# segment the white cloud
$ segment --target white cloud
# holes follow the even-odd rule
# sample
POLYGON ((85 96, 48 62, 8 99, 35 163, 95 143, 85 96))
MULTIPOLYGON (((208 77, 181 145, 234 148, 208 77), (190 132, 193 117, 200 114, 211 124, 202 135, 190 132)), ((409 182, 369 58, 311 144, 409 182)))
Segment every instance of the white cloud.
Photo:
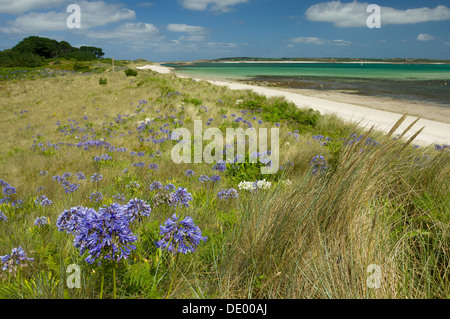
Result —
POLYGON ((296 38, 290 39, 290 42, 296 44, 309 44, 322 45, 326 43, 325 41, 319 38, 315 37, 300 37, 296 38))
POLYGON ((332 43, 336 45, 343 46, 347 46, 352 44, 352 42, 351 41, 341 40, 333 40, 333 42, 332 43))
POLYGON ((200 26, 195 26, 183 24, 168 24, 167 29, 168 31, 175 32, 187 33, 191 35, 199 35, 204 34, 208 32, 208 29, 205 28, 200 26))
POLYGON ((17 15, 34 10, 39 9, 44 9, 49 8, 54 6, 58 6, 68 2, 67 0, 0 0, 0 14, 3 13, 17 15))
POLYGON ((212 11, 219 12, 229 12, 233 11, 233 6, 243 3, 246 3, 250 0, 180 0, 182 6, 187 9, 199 11, 204 11, 208 9, 212 11))
POLYGON ((347 46, 352 44, 352 42, 350 41, 343 40, 339 39, 335 40, 329 40, 316 37, 300 37, 296 38, 293 38, 288 41, 290 42, 288 45, 289 48, 292 48, 294 44, 307 44, 322 45, 327 44, 332 45, 343 46, 347 46))
MULTIPOLYGON (((322 22, 331 22, 337 27, 367 27, 367 18, 372 14, 367 12, 368 3, 354 1, 350 3, 343 3, 339 1, 333 1, 316 4, 310 7, 306 11, 306 18, 311 21, 322 22)), ((381 6, 381 25, 398 24, 412 24, 433 21, 439 21, 450 20, 450 10, 447 6, 440 5, 433 9, 425 7, 414 9, 400 10, 389 7, 385 7, 381 6)))
MULTIPOLYGON (((63 31, 68 29, 66 22, 71 13, 69 13, 65 12, 48 12, 44 13, 36 12, 32 12, 18 17, 14 20, 7 22, 6 27, 0 28, 0 31, 6 33, 34 33, 49 31, 63 31)), ((117 4, 108 4, 103 1, 92 2, 84 1, 79 2, 81 10, 81 29, 87 29, 127 20, 133 20, 136 16, 135 11, 123 8, 117 4)))
POLYGON ((151 24, 139 22, 137 23, 126 23, 117 27, 113 30, 91 31, 87 32, 86 35, 91 38, 99 39, 112 40, 118 40, 122 42, 135 43, 145 44, 146 43, 150 44, 150 41, 158 41, 162 40, 166 37, 160 33, 158 28, 151 24))
POLYGON ((429 41, 437 39, 433 36, 429 34, 422 33, 417 36, 417 40, 420 41, 429 41))

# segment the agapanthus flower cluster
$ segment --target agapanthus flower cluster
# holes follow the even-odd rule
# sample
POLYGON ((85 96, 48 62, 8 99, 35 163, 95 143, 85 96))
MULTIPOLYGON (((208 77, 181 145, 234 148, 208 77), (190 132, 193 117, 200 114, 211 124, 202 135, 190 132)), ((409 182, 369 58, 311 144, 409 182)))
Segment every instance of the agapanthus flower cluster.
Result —
POLYGON ((2 264, 2 270, 4 271, 8 270, 10 273, 15 272, 18 268, 26 265, 27 261, 31 261, 35 259, 33 258, 28 258, 25 252, 21 246, 17 247, 19 248, 13 248, 11 254, 3 256, 0 256, 0 260, 2 264))
POLYGON ((312 172, 311 170, 312 175, 314 175, 319 174, 324 172, 329 168, 328 163, 325 158, 325 157, 320 155, 316 155, 311 159, 310 164, 312 167, 312 172))
POLYGON ((8 218, 7 217, 4 213, 0 211, 0 221, 5 222, 7 222, 8 218))
POLYGON ((86 208, 87 207, 77 206, 63 212, 59 217, 56 224, 58 231, 66 232, 67 234, 71 234, 76 235, 81 227, 81 222, 86 213, 93 213, 91 212, 86 212, 90 210, 96 212, 92 209, 86 208))
POLYGON ((238 184, 238 188, 242 190, 252 191, 256 191, 260 189, 266 190, 271 188, 271 182, 268 181, 264 179, 265 180, 260 180, 253 182, 247 181, 243 181, 238 184))
POLYGON ((185 173, 185 176, 190 177, 194 175, 195 175, 195 173, 192 169, 188 169, 185 173))
POLYGON ((149 186, 150 191, 157 190, 162 190, 163 188, 163 184, 161 182, 155 181, 149 186))
POLYGON ((179 205, 179 204, 185 206, 185 207, 189 207, 189 202, 192 201, 192 197, 190 193, 188 193, 186 188, 180 187, 178 187, 178 188, 175 192, 171 193, 171 201, 170 205, 175 207, 179 205))
POLYGON ((216 163, 213 167, 212 169, 215 170, 222 172, 226 171, 227 170, 226 163, 223 161, 216 163))
POLYGON ((165 249, 174 254, 181 253, 186 254, 189 252, 194 252, 199 243, 202 241, 206 242, 207 237, 202 236, 200 228, 196 226, 192 218, 187 215, 181 222, 175 213, 171 218, 167 219, 163 225, 160 225, 160 235, 164 237, 155 243, 157 248, 165 249))
POLYGON ((75 183, 71 183, 68 179, 71 177, 70 173, 66 173, 62 175, 64 176, 58 176, 60 175, 53 176, 52 180, 56 181, 62 185, 66 193, 71 193, 75 192, 78 188, 79 184, 75 183))
POLYGON ((130 227, 130 218, 125 206, 114 203, 113 205, 101 207, 97 213, 95 210, 85 210, 76 234, 74 245, 80 252, 80 256, 86 252, 90 255, 84 260, 89 264, 96 262, 100 266, 104 260, 108 260, 118 262, 123 259, 127 259, 132 251, 136 248, 133 244, 138 238, 132 234, 130 227))
POLYGON ((36 197, 35 204, 38 205, 39 205, 43 207, 52 205, 53 203, 47 196, 43 195, 42 195, 37 198, 36 197))
POLYGON ((103 196, 101 192, 99 191, 96 192, 91 194, 89 198, 91 200, 89 201, 97 202, 97 203, 102 201, 103 200, 103 196))
POLYGON ((86 180, 86 178, 84 174, 80 171, 81 172, 79 172, 75 174, 77 177, 78 182, 80 180, 86 180))
POLYGON ((140 199, 131 199, 126 206, 125 211, 127 212, 130 222, 134 221, 136 219, 139 221, 141 221, 143 217, 147 217, 150 216, 151 211, 151 207, 150 206, 147 202, 140 199))
POLYGON ((48 225, 48 218, 44 216, 42 217, 37 217, 35 221, 34 220, 34 225, 40 227, 44 227, 48 225))
POLYGON ((0 200, 0 204, 4 203, 8 203, 12 201, 12 196, 16 194, 16 188, 12 186, 8 183, 3 180, 0 180, 0 186, 2 186, 3 199, 2 197, 0 200))
POLYGON ((221 189, 223 190, 219 191, 218 196, 219 199, 224 200, 232 198, 237 198, 239 195, 237 191, 233 188, 229 188, 231 189, 221 189))
POLYGON ((97 182, 103 179, 103 176, 102 175, 98 173, 94 173, 91 177, 91 181, 93 182, 97 182))
POLYGON ((95 156, 94 159, 95 162, 105 161, 112 160, 112 157, 107 154, 105 154, 101 156, 95 156))

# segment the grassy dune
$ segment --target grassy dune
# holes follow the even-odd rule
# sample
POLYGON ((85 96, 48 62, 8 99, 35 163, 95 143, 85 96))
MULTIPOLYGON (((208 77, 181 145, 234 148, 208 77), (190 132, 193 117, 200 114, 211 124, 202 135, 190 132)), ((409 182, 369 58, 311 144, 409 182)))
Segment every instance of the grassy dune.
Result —
POLYGON ((413 141, 404 140, 395 129, 387 135, 306 110, 298 111, 280 98, 267 99, 247 91, 234 91, 202 82, 142 70, 137 77, 128 77, 122 72, 73 75, 0 82, 0 178, 3 182, 0 209, 7 220, 0 220, 0 256, 8 256, 13 248, 21 246, 32 260, 13 271, 0 271, 0 298, 100 298, 113 298, 115 277, 118 298, 450 298, 449 263, 450 154, 447 146, 415 147, 413 141), (224 132, 226 128, 249 127, 237 117, 250 121, 254 128, 280 126, 280 171, 275 175, 261 175, 259 169, 263 164, 243 163, 238 171, 231 163, 224 172, 213 170, 213 164, 174 164, 170 152, 177 141, 167 140, 168 133, 178 127, 192 128, 193 120, 203 120, 203 128, 218 127, 224 132), (115 203, 125 204, 135 197, 151 204, 151 214, 130 227, 136 237, 136 249, 113 269, 88 264, 73 244, 74 236, 57 230, 56 222, 63 211, 79 206, 96 209, 115 203), (156 247, 154 243, 162 238, 159 226, 176 212, 182 218, 190 215, 207 240, 199 244, 193 253, 173 255, 156 247), (149 189, 154 181, 185 188, 193 196, 188 207, 167 205, 170 191, 149 189), (66 286, 67 266, 75 264, 81 268, 81 289, 71 289, 66 286), (272 187, 253 192, 238 188, 240 182, 267 179, 272 187), (371 287, 369 265, 377 265, 380 272, 379 288, 371 287), (54 177, 66 174, 68 183, 78 185, 69 193, 54 177), (233 188, 240 194, 237 198, 221 199, 218 195, 221 190, 233 188), (220 181, 199 181, 200 175, 220 175, 220 181), (320 167, 310 162, 318 155, 325 157, 326 166, 320 167), (37 217, 46 217, 48 225, 41 227, 34 225, 37 217), (42 194, 52 201, 51 205, 43 206, 38 203, 42 194), (94 201, 91 195, 97 192, 102 194, 101 201, 94 201), (104 178, 93 183, 90 177, 97 173, 104 178), (143 129, 138 123, 147 119, 149 124, 143 129), (190 177, 185 174, 190 168, 196 173, 190 177), (4 187, 9 185, 15 188, 12 194, 4 187), (80 171, 87 179, 76 179, 80 171), (106 79, 107 84, 99 85, 100 78, 106 79), (98 159, 107 153, 109 159, 98 159))

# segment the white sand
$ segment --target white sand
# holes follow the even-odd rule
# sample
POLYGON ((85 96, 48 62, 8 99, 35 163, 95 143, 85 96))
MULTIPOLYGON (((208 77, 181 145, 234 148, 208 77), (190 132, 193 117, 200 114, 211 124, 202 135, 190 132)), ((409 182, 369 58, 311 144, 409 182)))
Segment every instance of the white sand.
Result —
MULTIPOLYGON (((358 122, 360 126, 368 128, 375 126, 375 129, 388 132, 403 114, 396 113, 348 103, 338 102, 281 90, 233 82, 223 81, 208 80, 211 84, 222 86, 226 86, 234 90, 250 90, 268 97, 283 97, 288 101, 295 103, 298 107, 307 108, 312 108, 319 111, 323 114, 334 114, 345 120, 358 122)), ((436 143, 441 144, 450 144, 450 124, 432 120, 424 119, 420 119, 410 131, 405 136, 409 137, 423 127, 425 128, 415 140, 415 143, 428 144, 436 143)), ((408 116, 407 118, 397 130, 394 134, 400 134, 418 117, 408 116)), ((145 67, 160 73, 170 73, 172 69, 158 65, 150 65, 145 67)), ((179 77, 187 77, 185 76, 179 75, 179 77)))
POLYGON ((160 73, 165 74, 171 73, 172 69, 170 68, 154 64, 156 65, 148 65, 140 67, 136 67, 136 69, 144 70, 149 69, 156 72, 160 73))

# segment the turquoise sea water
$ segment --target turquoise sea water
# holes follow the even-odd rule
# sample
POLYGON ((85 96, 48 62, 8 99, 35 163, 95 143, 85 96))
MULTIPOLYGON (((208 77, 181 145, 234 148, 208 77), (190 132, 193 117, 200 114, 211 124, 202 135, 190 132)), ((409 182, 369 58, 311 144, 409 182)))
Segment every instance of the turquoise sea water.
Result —
POLYGON ((362 63, 201 63, 187 66, 179 66, 172 64, 163 64, 174 68, 179 73, 219 79, 246 80, 254 79, 280 82, 296 81, 316 84, 324 90, 330 89, 337 90, 350 90, 362 95, 374 95, 436 102, 450 108, 450 64, 394 64, 362 63))
MULTIPOLYGON (((422 64, 386 64, 356 63, 200 63, 190 66, 186 66, 176 67, 177 71, 184 73, 215 77, 241 79, 252 77, 267 76, 276 76, 305 77, 313 76, 318 77, 327 77, 377 79, 412 80, 450 80, 450 65, 422 64)), ((166 66, 174 66, 167 63, 166 66)))

